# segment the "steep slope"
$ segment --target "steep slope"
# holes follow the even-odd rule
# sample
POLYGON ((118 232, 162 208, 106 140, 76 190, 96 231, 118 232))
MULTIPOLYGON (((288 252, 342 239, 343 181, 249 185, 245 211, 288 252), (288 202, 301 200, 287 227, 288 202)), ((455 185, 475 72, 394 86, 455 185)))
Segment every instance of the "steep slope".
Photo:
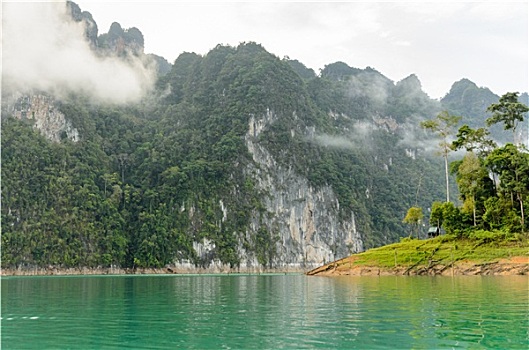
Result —
MULTIPOLYGON (((420 149, 407 144, 408 129, 379 110, 380 96, 349 94, 352 82, 315 77, 304 81, 290 65, 267 52, 260 45, 249 43, 234 47, 219 46, 204 56, 182 53, 168 74, 159 79, 157 92, 135 107, 97 106, 80 97, 61 102, 61 111, 80 134, 80 143, 62 142, 50 148, 53 162, 28 174, 27 183, 31 185, 33 176, 41 177, 44 181, 34 193, 25 185, 6 184, 3 213, 5 226, 5 265, 108 265, 153 267, 175 264, 213 268, 306 268, 406 236, 401 219, 407 208, 417 202, 425 207, 434 199, 442 196, 442 185, 429 174, 437 172, 440 165, 423 156, 420 149), (11 245, 12 240, 41 241, 43 231, 26 229, 45 222, 48 241, 61 244, 43 244, 44 255, 22 243, 24 255, 11 245), (60 179, 70 185, 68 192, 56 192, 51 198, 46 189, 60 179), (39 208, 17 202, 13 199, 38 198, 39 208), (76 214, 66 221, 57 220, 55 214, 59 208, 65 218, 76 214), (86 236, 73 234, 81 225, 87 230, 86 236)), ((25 124, 5 119, 6 136, 2 140, 6 154, 19 154, 22 162, 32 155, 11 140, 11 128, 29 133, 25 124)), ((369 70, 362 83, 369 87, 370 76, 378 82, 384 77, 369 70)), ((15 169, 8 156, 3 176, 9 177, 15 169)), ((403 89, 386 81, 387 96, 398 96, 392 89, 403 89)))
MULTIPOLYGON (((270 54, 257 44, 251 43, 234 48, 219 46, 203 57, 185 53, 177 59, 173 70, 165 79, 172 91, 165 99, 169 109, 163 113, 162 122, 193 130, 192 134, 183 135, 186 144, 201 142, 200 148, 186 151, 191 163, 201 160, 207 165, 220 161, 229 167, 223 171, 231 174, 221 181, 225 189, 234 188, 229 196, 217 192, 212 196, 220 196, 217 202, 224 216, 218 218, 222 230, 230 228, 222 237, 231 236, 232 241, 239 242, 237 249, 241 261, 235 261, 238 265, 254 267, 260 264, 272 267, 299 266, 303 264, 314 264, 362 249, 362 245, 353 223, 346 224, 338 220, 337 201, 332 189, 320 190, 311 187, 308 180, 295 172, 296 164, 282 165, 278 161, 288 162, 284 154, 272 155, 263 143, 270 142, 270 136, 262 140, 262 133, 281 123, 291 124, 288 138, 279 147, 287 146, 289 139, 298 132, 300 141, 318 112, 311 105, 300 78, 288 65, 270 54), (246 220, 238 219, 242 226, 234 227, 234 208, 244 209, 246 220), (337 243, 348 241, 348 246, 337 243)), ((222 246, 213 232, 205 233, 202 245, 207 246, 212 256, 220 253, 222 246)), ((191 200, 192 211, 203 220, 202 214, 191 200)), ((171 138, 181 133, 179 129, 171 132, 171 138)), ((192 186, 194 192, 200 187, 192 186)), ((160 83, 160 89, 166 88, 160 83)))
MULTIPOLYGON (((327 65, 319 77, 298 61, 276 57, 256 43, 244 43, 236 47, 219 45, 204 56, 185 52, 171 66, 161 57, 153 57, 161 63, 155 89, 140 101, 126 105, 101 102, 79 92, 58 97, 43 92, 22 96, 16 94, 2 101, 2 267, 58 266, 63 267, 160 267, 173 264, 185 268, 256 270, 261 268, 302 270, 409 235, 401 220, 410 206, 419 205, 426 210, 432 201, 444 197, 441 161, 429 153, 431 141, 418 127, 419 121, 433 117, 441 108, 422 91, 419 79, 414 75, 395 83, 373 68, 357 69, 340 62, 327 65)), ((137 28, 124 29, 114 22, 108 33, 99 35, 91 15, 69 2, 72 18, 86 24, 86 39, 99 55, 117 56, 124 61, 143 56, 143 36, 137 28)))

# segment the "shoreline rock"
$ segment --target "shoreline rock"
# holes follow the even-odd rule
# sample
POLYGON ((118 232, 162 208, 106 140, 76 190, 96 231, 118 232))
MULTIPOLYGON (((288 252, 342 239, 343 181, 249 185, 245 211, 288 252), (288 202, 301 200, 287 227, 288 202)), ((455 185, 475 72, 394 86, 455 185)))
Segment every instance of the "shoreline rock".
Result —
POLYGON ((169 266, 162 268, 120 268, 114 267, 104 268, 100 267, 94 268, 83 267, 79 268, 62 268, 53 266, 43 267, 6 268, 0 269, 0 276, 4 277, 11 276, 46 276, 107 275, 158 275, 179 274, 183 275, 202 274, 219 274, 223 275, 230 274, 289 273, 301 273, 311 276, 400 276, 417 275, 440 276, 469 275, 492 275, 496 276, 509 275, 529 275, 529 258, 521 256, 489 262, 475 262, 466 260, 455 262, 453 266, 433 263, 409 267, 399 266, 392 268, 363 265, 354 265, 355 258, 345 258, 308 271, 300 267, 287 267, 279 269, 251 269, 243 268, 239 269, 195 268, 191 269, 187 267, 169 266))
POLYGON ((0 269, 0 277, 17 276, 50 276, 105 275, 162 275, 179 274, 183 275, 206 274, 217 274, 221 275, 232 274, 249 274, 272 273, 305 273, 306 269, 290 267, 282 269, 227 269, 205 268, 193 268, 193 269, 171 266, 160 268, 92 268, 83 267, 79 268, 64 268, 50 266, 46 267, 5 268, 0 269))
POLYGON ((376 266, 354 265, 354 259, 346 258, 323 266, 305 273, 310 276, 407 276, 411 275, 416 276, 420 275, 437 276, 472 275, 491 275, 495 276, 518 275, 529 275, 529 258, 525 257, 513 257, 508 259, 501 259, 496 261, 479 263, 466 260, 456 262, 452 265, 446 265, 431 263, 428 265, 421 265, 408 267, 402 266, 391 268, 376 266))

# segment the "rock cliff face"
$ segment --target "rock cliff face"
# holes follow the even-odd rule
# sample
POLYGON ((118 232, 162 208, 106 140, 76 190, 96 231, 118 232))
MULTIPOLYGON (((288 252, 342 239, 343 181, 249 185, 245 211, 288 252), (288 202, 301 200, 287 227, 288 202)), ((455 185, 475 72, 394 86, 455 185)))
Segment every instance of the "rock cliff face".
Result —
POLYGON ((41 94, 33 94, 31 95, 24 95, 12 99, 12 103, 5 103, 7 114, 22 120, 29 120, 33 121, 33 127, 37 129, 48 139, 55 142, 60 142, 64 137, 74 142, 79 141, 79 133, 77 129, 72 126, 71 122, 66 119, 64 114, 59 109, 55 100, 51 97, 41 94))
POLYGON ((77 22, 83 22, 85 29, 85 36, 89 43, 92 49, 96 49, 97 47, 98 27, 90 12, 82 11, 78 5, 74 2, 68 1, 67 4, 68 8, 69 8, 72 19, 77 22))
MULTIPOLYGON (((300 268, 319 265, 363 250, 363 245, 360 234, 357 230, 354 213, 352 211, 349 220, 342 222, 338 219, 339 207, 339 201, 331 188, 327 186, 317 189, 308 184, 308 180, 298 175, 290 168, 286 168, 278 164, 270 153, 261 145, 257 141, 259 134, 278 117, 271 111, 260 118, 251 117, 249 124, 249 129, 245 138, 246 145, 255 163, 247 168, 247 175, 253 177, 257 184, 260 191, 269 194, 263 202, 269 215, 264 218, 264 223, 270 232, 277 230, 280 238, 276 244, 277 254, 274 265, 279 268, 300 268)), ((255 230, 260 220, 256 215, 252 220, 252 225, 255 230)))
POLYGON ((137 56, 143 55, 144 51, 144 37, 140 30, 134 27, 127 29, 123 29, 119 23, 113 22, 107 34, 103 34, 98 37, 98 47, 105 55, 115 55, 123 57, 130 53, 137 56))
MULTIPOLYGON (((279 270, 284 271, 303 271, 350 255, 364 250, 361 235, 356 226, 355 215, 352 211, 348 220, 339 220, 340 203, 331 187, 327 186, 318 189, 311 186, 307 179, 295 173, 293 169, 279 165, 269 151, 258 142, 258 136, 278 118, 271 110, 261 117, 251 116, 245 140, 248 151, 252 155, 254 163, 247 166, 244 173, 254 181, 259 192, 266 194, 264 200, 265 214, 254 211, 246 236, 239 240, 238 253, 241 258, 239 271, 279 270), (254 253, 246 250, 244 243, 252 240, 263 225, 274 242, 269 263, 264 266, 258 260, 254 253)), ((205 269, 213 272, 229 271, 229 267, 211 259, 216 246, 207 240, 194 243, 193 247, 199 259, 206 262, 205 269)), ((187 270, 194 268, 187 262, 181 262, 176 268, 187 270)), ((220 201, 219 205, 225 217, 229 209, 220 201)))

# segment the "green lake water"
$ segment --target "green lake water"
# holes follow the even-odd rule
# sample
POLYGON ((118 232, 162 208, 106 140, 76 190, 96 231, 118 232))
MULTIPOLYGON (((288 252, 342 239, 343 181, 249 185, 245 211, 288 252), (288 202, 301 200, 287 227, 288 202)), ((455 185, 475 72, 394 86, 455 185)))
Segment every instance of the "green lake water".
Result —
POLYGON ((441 277, 312 277, 300 275, 188 275, 150 276, 5 277, 1 279, 1 349, 316 349, 529 349, 529 279, 525 276, 488 277, 475 276, 441 277))

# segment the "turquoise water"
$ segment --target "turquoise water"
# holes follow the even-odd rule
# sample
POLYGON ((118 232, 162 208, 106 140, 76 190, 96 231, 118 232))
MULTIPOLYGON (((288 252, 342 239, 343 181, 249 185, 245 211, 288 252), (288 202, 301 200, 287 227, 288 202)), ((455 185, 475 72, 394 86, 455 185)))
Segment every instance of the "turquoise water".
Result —
POLYGON ((173 275, 167 276, 17 277, 1 278, 1 331, 2 349, 282 349, 469 349, 529 349, 529 278, 522 276, 496 277, 464 276, 456 277, 309 277, 302 275, 173 275))

